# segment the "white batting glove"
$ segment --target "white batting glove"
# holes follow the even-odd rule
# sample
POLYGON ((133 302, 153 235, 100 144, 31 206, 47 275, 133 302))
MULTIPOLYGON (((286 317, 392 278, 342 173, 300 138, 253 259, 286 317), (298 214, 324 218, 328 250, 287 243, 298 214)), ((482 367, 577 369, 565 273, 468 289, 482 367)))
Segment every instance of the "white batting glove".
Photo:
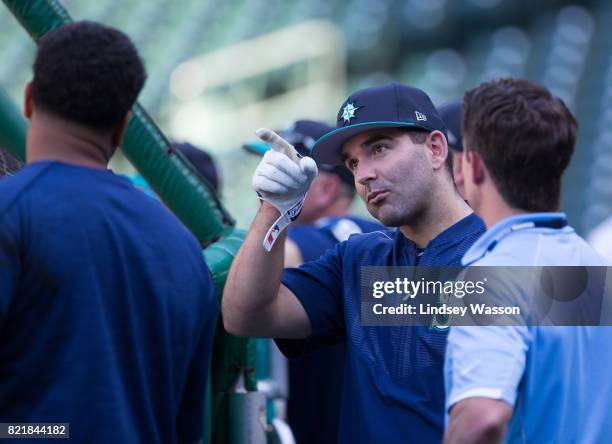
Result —
POLYGON ((304 199, 309 188, 317 173, 317 165, 311 157, 299 157, 294 147, 271 130, 263 128, 256 131, 257 136, 271 147, 271 150, 267 151, 255 171, 252 182, 253 187, 261 199, 275 207, 281 215, 266 234, 263 244, 265 249, 269 251, 284 228, 297 218, 303 206, 304 199))

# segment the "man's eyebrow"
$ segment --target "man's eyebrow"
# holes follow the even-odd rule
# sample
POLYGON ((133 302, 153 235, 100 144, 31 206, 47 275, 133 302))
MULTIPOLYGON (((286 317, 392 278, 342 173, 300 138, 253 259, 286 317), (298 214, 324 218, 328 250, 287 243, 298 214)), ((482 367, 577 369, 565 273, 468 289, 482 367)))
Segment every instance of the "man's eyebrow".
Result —
MULTIPOLYGON (((365 140, 361 145, 362 148, 366 148, 370 145, 374 143, 379 142, 383 140, 392 140, 395 138, 394 137, 387 134, 374 134, 374 135, 365 140)), ((350 157, 346 152, 342 151, 341 155, 341 159, 343 163, 347 161, 350 157)))
POLYGON ((367 139, 362 143, 362 147, 364 147, 365 148, 374 143, 379 142, 383 140, 392 140, 393 138, 392 136, 384 134, 376 134, 371 137, 367 139))

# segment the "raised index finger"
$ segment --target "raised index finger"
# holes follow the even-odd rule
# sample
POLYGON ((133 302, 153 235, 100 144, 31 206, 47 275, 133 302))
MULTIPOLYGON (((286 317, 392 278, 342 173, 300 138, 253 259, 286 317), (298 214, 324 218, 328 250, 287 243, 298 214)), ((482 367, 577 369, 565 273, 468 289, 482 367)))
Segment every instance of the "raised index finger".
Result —
POLYGON ((255 133, 259 138, 270 146, 272 150, 285 154, 288 157, 295 163, 299 163, 299 159, 298 154, 294 147, 272 130, 265 128, 259 128, 255 133))

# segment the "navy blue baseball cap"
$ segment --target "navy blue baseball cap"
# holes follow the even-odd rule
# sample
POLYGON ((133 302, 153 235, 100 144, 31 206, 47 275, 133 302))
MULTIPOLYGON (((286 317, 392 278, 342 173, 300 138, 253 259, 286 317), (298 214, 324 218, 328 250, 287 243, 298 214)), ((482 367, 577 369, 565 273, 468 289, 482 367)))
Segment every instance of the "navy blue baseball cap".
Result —
MULTIPOLYGON (((316 140, 333 130, 333 127, 322 122, 310 120, 297 120, 288 128, 277 133, 294 147, 301 156, 312 156, 312 149, 315 144, 316 140)), ((350 186, 354 186, 354 179, 352 173, 343 165, 334 165, 324 164, 317 162, 318 169, 339 176, 342 181, 350 186)), ((271 148, 264 141, 253 141, 243 145, 244 149, 255 154, 262 155, 271 148)))
POLYGON ((217 193, 220 193, 221 183, 220 176, 213 158, 211 157, 209 153, 187 142, 172 141, 171 145, 174 150, 179 151, 188 159, 196 169, 212 186, 217 193))
POLYGON ((446 127, 437 110, 425 92, 419 89, 397 83, 392 83, 381 86, 363 89, 350 95, 340 108, 337 119, 337 128, 319 138, 313 148, 313 157, 317 162, 337 165, 342 164, 341 150, 344 143, 360 133, 376 129, 400 127, 410 127, 430 132, 437 129, 446 135, 446 127))
POLYGON ((445 103, 438 108, 439 115, 443 120, 447 128, 447 138, 449 147, 453 150, 459 152, 463 152, 462 132, 463 101, 458 100, 445 103))

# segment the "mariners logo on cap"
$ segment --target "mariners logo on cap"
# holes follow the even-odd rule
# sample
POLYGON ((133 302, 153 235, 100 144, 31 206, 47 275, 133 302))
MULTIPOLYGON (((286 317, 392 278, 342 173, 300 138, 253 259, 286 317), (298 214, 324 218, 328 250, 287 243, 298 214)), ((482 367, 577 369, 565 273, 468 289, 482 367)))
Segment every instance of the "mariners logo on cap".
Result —
POLYGON ((357 107, 352 103, 348 102, 344 107, 342 111, 342 115, 341 116, 344 121, 345 124, 350 124, 350 120, 355 117, 355 112, 362 107, 357 106, 357 107))

